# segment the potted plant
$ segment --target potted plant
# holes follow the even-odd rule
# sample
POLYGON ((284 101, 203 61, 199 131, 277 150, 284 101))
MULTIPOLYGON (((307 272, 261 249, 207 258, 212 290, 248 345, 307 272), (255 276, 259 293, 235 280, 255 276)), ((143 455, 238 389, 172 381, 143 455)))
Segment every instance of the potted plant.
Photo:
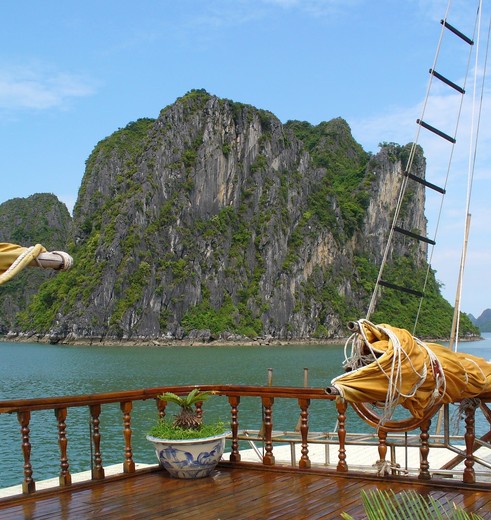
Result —
POLYGON ((195 388, 187 396, 180 396, 168 391, 157 398, 179 406, 179 413, 175 415, 173 420, 159 419, 158 423, 148 432, 147 439, 154 444, 156 455, 160 463, 173 477, 190 479, 206 477, 212 472, 222 456, 225 446, 225 437, 231 433, 226 431, 224 423, 220 421, 210 424, 203 424, 201 415, 197 413, 195 404, 208 399, 213 392, 205 392, 195 388))

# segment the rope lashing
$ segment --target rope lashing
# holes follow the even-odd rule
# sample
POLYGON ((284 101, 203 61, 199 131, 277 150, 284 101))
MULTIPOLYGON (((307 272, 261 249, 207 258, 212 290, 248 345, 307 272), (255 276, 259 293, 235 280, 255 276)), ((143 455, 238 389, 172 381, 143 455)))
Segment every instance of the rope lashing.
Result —
POLYGON ((60 271, 68 271, 73 265, 73 259, 69 254, 63 251, 58 251, 48 252, 40 243, 26 248, 12 244, 4 244, 3 242, 0 246, 0 255, 4 257, 0 270, 0 285, 11 279, 28 265, 35 266, 45 269, 52 269, 60 271))

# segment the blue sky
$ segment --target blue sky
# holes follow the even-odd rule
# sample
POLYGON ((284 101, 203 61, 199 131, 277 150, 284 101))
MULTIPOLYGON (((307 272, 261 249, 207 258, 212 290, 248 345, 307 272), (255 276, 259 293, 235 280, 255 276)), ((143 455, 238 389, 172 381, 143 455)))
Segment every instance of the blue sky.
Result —
MULTIPOLYGON (((423 100, 440 33, 440 19, 445 16, 447 0, 138 0, 86 0, 82 2, 45 0, 19 0, 1 3, 0 62, 0 176, 2 183, 0 202, 41 192, 54 193, 72 209, 84 171, 85 161, 98 141, 140 117, 158 117, 159 111, 193 88, 204 88, 210 93, 271 111, 284 122, 290 119, 306 120, 314 124, 340 116, 347 120, 357 141, 368 151, 377 152, 379 142, 388 141, 404 144, 414 140, 423 100)), ((475 175, 473 220, 462 301, 462 309, 477 316, 491 306, 490 247, 490 169, 479 162, 475 175)), ((454 195, 465 195, 465 172, 464 152, 453 153, 459 164, 453 194, 448 194, 432 263, 448 300, 453 303, 462 237, 464 212, 454 195)), ((466 71, 466 46, 455 37, 449 38, 442 72, 458 83, 466 71)), ((439 184, 445 171, 448 147, 425 137, 420 141, 428 158, 428 179, 439 184)), ((476 0, 454 0, 448 21, 471 36, 476 0)), ((455 97, 441 89, 431 97, 438 125, 452 134, 450 114, 455 114, 455 97)), ((491 117, 482 116, 480 151, 490 153, 491 117)), ((429 198, 426 205, 431 237, 439 202, 429 198)))

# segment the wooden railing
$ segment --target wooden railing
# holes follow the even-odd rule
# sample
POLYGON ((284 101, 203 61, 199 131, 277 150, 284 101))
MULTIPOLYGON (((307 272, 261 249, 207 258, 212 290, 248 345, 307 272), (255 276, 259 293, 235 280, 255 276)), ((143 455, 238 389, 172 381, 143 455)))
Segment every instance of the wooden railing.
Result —
MULTIPOLYGON (((241 443, 259 441, 263 445, 258 463, 267 466, 277 465, 274 449, 276 443, 298 444, 300 448, 300 459, 295 464, 300 471, 313 467, 309 454, 309 448, 314 442, 335 446, 337 451, 337 462, 329 467, 324 467, 325 471, 349 473, 349 463, 358 466, 356 461, 348 461, 346 447, 357 442, 347 431, 347 404, 342 398, 327 394, 324 388, 218 385, 199 385, 200 390, 207 390, 226 397, 230 406, 230 451, 227 456, 229 464, 242 464, 241 443), (337 411, 337 427, 335 433, 314 436, 310 430, 309 411, 312 400, 332 401, 337 411), (274 402, 283 399, 295 400, 298 406, 298 430, 295 435, 277 434, 274 429, 274 402), (261 403, 261 418, 262 428, 252 434, 241 424, 240 411, 241 398, 257 397, 261 403)), ((90 413, 91 477, 95 481, 105 479, 101 441, 104 435, 100 420, 105 405, 118 403, 121 413, 124 454, 121 470, 125 473, 135 473, 132 440, 132 411, 135 402, 156 399, 156 413, 165 416, 165 402, 156 398, 162 393, 168 391, 183 395, 197 386, 172 386, 131 391, 60 397, 0 401, 0 414, 16 413, 20 427, 20 445, 23 461, 23 473, 22 492, 27 495, 36 491, 35 475, 31 459, 31 417, 37 412, 43 410, 53 410, 56 419, 59 450, 59 486, 66 487, 72 484, 69 459, 67 419, 71 409, 85 407, 90 413)), ((466 411, 466 431, 462 439, 465 446, 465 451, 458 451, 454 462, 464 460, 463 481, 469 485, 476 481, 474 468, 475 460, 474 451, 478 445, 489 440, 490 434, 480 441, 474 436, 474 408, 468 407, 466 411)), ((416 439, 416 444, 419 448, 420 455, 419 480, 433 479, 428 460, 429 451, 435 447, 448 447, 448 440, 430 443, 429 424, 427 420, 416 439)), ((385 464, 388 452, 396 443, 407 446, 408 437, 392 440, 382 430, 370 436, 365 434, 362 446, 370 437, 377 449, 379 467, 391 465, 385 464)), ((390 470, 379 472, 381 477, 387 474, 395 474, 390 470)), ((415 443, 413 434, 410 442, 415 443)))

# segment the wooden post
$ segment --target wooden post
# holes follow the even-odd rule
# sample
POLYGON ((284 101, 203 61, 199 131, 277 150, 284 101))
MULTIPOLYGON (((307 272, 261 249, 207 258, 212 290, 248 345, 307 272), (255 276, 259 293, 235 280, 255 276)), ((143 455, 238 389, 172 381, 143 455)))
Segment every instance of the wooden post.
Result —
MULTIPOLYGON (((268 386, 271 387, 273 382, 273 368, 268 368, 268 386)), ((260 429, 258 433, 258 436, 264 438, 265 436, 265 429, 264 418, 260 429)), ((264 404, 263 406, 263 418, 264 416, 264 404)))
POLYGON ((337 471, 340 472, 348 472, 348 466, 346 462, 346 451, 345 447, 346 433, 345 424, 346 420, 346 416, 347 404, 345 399, 339 396, 336 399, 336 408, 338 412, 338 429, 339 449, 337 471))
POLYGON ((298 402, 301 409, 300 418, 300 431, 302 440, 301 449, 301 457, 299 463, 299 468, 311 468, 311 462, 308 456, 308 433, 309 429, 308 420, 308 408, 310 404, 310 399, 298 399, 298 402))
POLYGON ((22 445, 22 449, 24 460, 24 479, 22 485, 22 492, 25 494, 29 494, 35 492, 35 483, 32 477, 33 472, 31 462, 30 463, 31 446, 29 438, 30 431, 29 426, 31 416, 30 411, 17 412, 18 420, 21 426, 22 445))
POLYGON ((67 408, 60 408, 54 410, 56 418, 58 422, 58 442, 60 450, 60 469, 59 482, 60 486, 69 486, 72 482, 71 475, 69 469, 69 465, 67 453, 67 445, 68 441, 66 435, 66 426, 67 408))
POLYGON ((93 447, 93 460, 91 474, 92 480, 101 480, 105 478, 104 469, 102 465, 102 460, 100 448, 100 440, 101 436, 99 427, 100 423, 99 417, 101 412, 101 405, 99 404, 89 406, 91 417, 91 426, 92 436, 91 443, 93 447))
POLYGON ((132 433, 131 426, 131 419, 132 401, 121 402, 120 405, 121 410, 123 413, 123 431, 125 443, 125 461, 123 465, 123 469, 124 473, 131 473, 135 472, 135 464, 132 457, 132 452, 131 437, 132 433))
POLYGON ((272 429, 273 425, 272 420, 272 407, 274 402, 274 398, 270 397, 262 397, 262 403, 264 411, 264 422, 263 422, 265 442, 265 453, 263 457, 263 464, 268 465, 275 465, 275 459, 273 454, 272 433, 272 429))
POLYGON ((238 408, 240 401, 240 396, 229 396, 228 400, 231 406, 231 420, 232 440, 231 451, 229 460, 232 462, 238 462, 241 460, 241 456, 239 452, 238 431, 239 424, 238 419, 238 408))
POLYGON ((420 438, 421 442, 420 449, 420 472, 418 478, 422 480, 430 480, 431 476, 429 470, 429 464, 428 460, 429 450, 429 429, 431 424, 431 420, 427 419, 420 425, 421 431, 420 438))
MULTIPOLYGON (((304 387, 306 388, 308 385, 308 368, 304 368, 304 387)), ((296 432, 300 432, 301 430, 301 424, 302 418, 301 415, 298 419, 297 423, 294 430, 296 432)))
POLYGON ((378 435, 379 440, 378 447, 379 459, 375 465, 379 468, 377 473, 382 476, 388 474, 386 461, 387 451, 387 432, 379 428, 378 435))
POLYGON ((465 468, 463 474, 463 482, 468 483, 474 483, 476 479, 475 474, 473 454, 475 438, 475 411, 480 402, 479 399, 466 399, 462 401, 465 411, 465 418, 466 430, 464 437, 466 448, 466 458, 464 462, 465 468))

